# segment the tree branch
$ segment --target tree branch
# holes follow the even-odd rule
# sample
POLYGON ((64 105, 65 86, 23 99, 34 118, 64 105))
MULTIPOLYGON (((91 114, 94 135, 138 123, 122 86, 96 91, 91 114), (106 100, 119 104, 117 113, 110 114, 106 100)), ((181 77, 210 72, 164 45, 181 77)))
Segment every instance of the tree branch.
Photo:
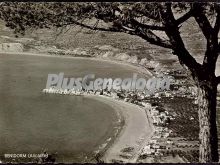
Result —
POLYGON ((217 11, 216 22, 213 29, 208 19, 205 14, 205 10, 201 3, 195 3, 192 8, 193 8, 193 14, 195 19, 203 33, 207 41, 205 56, 204 57, 202 66, 205 71, 206 69, 206 73, 210 73, 211 74, 215 72, 217 57, 218 59, 218 35, 220 23, 219 16, 219 10, 217 11))
POLYGON ((148 42, 152 44, 166 48, 172 49, 172 46, 168 40, 164 40, 160 38, 148 29, 148 30, 142 28, 144 27, 140 27, 136 24, 134 29, 128 27, 124 25, 120 25, 121 27, 120 31, 119 29, 109 28, 111 29, 96 27, 98 26, 90 26, 85 24, 81 22, 75 21, 72 20, 70 23, 65 24, 65 25, 69 25, 73 24, 78 25, 85 28, 92 30, 106 31, 111 32, 123 32, 128 33, 132 35, 137 35, 142 38, 144 39, 148 42))
POLYGON ((170 42, 168 41, 170 40, 164 40, 159 37, 153 33, 153 32, 149 30, 145 30, 141 28, 136 29, 137 33, 136 34, 143 39, 147 40, 149 43, 159 46, 166 48, 172 49, 172 46, 170 42))
POLYGON ((179 25, 186 21, 191 17, 192 17, 192 10, 191 10, 176 20, 177 25, 179 25))
POLYGON ((216 13, 217 11, 216 21, 214 27, 214 33, 218 35, 220 28, 220 6, 216 5, 216 13))
POLYGON ((172 49, 172 47, 171 43, 167 40, 163 40, 156 35, 151 31, 146 29, 140 28, 142 27, 137 27, 134 29, 126 27, 127 26, 122 26, 122 27, 125 31, 123 32, 127 32, 132 35, 136 35, 140 37, 148 42, 152 44, 166 48, 172 49))
POLYGON ((160 26, 152 25, 143 24, 134 19, 131 19, 131 23, 136 24, 136 25, 141 27, 144 28, 151 30, 154 30, 165 31, 165 27, 160 26))
POLYGON ((146 17, 152 20, 158 20, 158 18, 153 15, 152 15, 146 10, 142 11, 144 10, 136 10, 136 12, 141 14, 146 17))
POLYGON ((166 27, 166 31, 165 31, 170 40, 170 44, 171 43, 173 47, 174 53, 175 54, 178 56, 180 63, 186 65, 191 72, 193 77, 197 76, 197 75, 200 71, 201 68, 201 64, 197 63, 197 62, 190 54, 185 47, 184 43, 180 35, 178 25, 173 15, 173 13, 171 7, 171 3, 167 2, 166 4, 162 6, 161 13, 162 18, 164 26, 166 27))
POLYGON ((211 35, 212 37, 213 32, 214 32, 212 27, 208 19, 204 13, 204 10, 200 3, 196 3, 194 4, 193 5, 193 15, 195 19, 203 33, 206 38, 206 39, 210 39, 211 35))
POLYGON ((134 33, 135 31, 135 29, 129 28, 127 27, 122 25, 122 28, 130 33, 134 33))
POLYGON ((72 25, 73 24, 78 25, 85 28, 92 30, 106 31, 111 32, 119 32, 121 31, 113 28, 106 29, 108 28, 103 28, 95 26, 90 26, 83 23, 82 23, 75 21, 70 22, 72 23, 68 23, 64 25, 72 25))

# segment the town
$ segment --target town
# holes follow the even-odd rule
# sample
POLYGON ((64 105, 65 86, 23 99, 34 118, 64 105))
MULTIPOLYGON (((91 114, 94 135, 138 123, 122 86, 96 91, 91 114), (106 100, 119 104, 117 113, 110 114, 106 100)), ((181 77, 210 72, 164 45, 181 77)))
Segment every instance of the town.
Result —
MULTIPOLYGON (((175 73, 173 77, 169 70, 163 74, 167 77, 172 80, 170 86, 170 90, 156 90, 154 93, 152 92, 133 90, 110 90, 106 89, 102 90, 86 90, 81 88, 77 90, 59 89, 53 86, 48 89, 43 89, 43 93, 50 93, 64 95, 73 95, 78 96, 89 95, 93 95, 107 97, 127 102, 138 105, 144 110, 145 110, 154 126, 154 133, 149 142, 143 149, 138 161, 139 163, 144 163, 150 160, 149 158, 154 159, 163 156, 170 155, 181 155, 182 159, 186 161, 194 158, 189 158, 189 154, 196 154, 199 145, 197 140, 193 139, 190 141, 188 141, 182 137, 176 137, 171 128, 169 130, 169 124, 173 122, 177 116, 176 114, 164 109, 160 104, 161 100, 166 99, 174 99, 179 97, 193 100, 193 104, 197 105, 197 89, 192 84, 188 85, 185 85, 187 80, 183 79, 179 79, 175 80, 175 76, 180 75, 185 73, 175 73), (183 159, 185 155, 186 159, 183 159)), ((125 152, 121 157, 129 159, 130 154, 125 152)), ((155 73, 155 75, 158 75, 163 78, 161 73, 155 73)), ((195 117, 190 117, 190 120, 195 120, 195 117)))

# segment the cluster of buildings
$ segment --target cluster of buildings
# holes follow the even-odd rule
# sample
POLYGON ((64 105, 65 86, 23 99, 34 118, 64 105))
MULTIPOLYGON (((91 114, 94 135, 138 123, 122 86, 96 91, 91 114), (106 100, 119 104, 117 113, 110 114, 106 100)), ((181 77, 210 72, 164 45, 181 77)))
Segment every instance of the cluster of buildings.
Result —
MULTIPOLYGON (((168 126, 169 122, 175 119, 175 114, 170 114, 167 110, 161 109, 163 108, 157 106, 153 106, 148 103, 144 103, 145 106, 151 107, 149 112, 150 112, 155 131, 149 142, 143 149, 141 155, 142 158, 160 156, 165 156, 165 154, 175 150, 178 150, 177 144, 181 144, 181 142, 176 142, 174 139, 176 138, 170 138, 173 134, 172 130, 168 129, 167 124, 168 126)), ((196 87, 191 84, 186 83, 187 79, 181 78, 180 79, 173 81, 171 86, 171 90, 167 91, 160 91, 155 93, 152 97, 155 98, 159 99, 159 100, 165 97, 172 99, 175 97, 183 97, 195 99, 194 104, 198 104, 197 99, 198 91, 196 87)), ((179 72, 175 72, 174 75, 182 76, 184 77, 183 73, 179 72)), ((171 75, 170 71, 169 70, 164 74, 168 74, 171 75)), ((191 149, 196 146, 195 145, 193 141, 191 149)))
POLYGON ((156 156, 163 155, 164 151, 166 151, 170 149, 174 143, 174 142, 168 139, 168 137, 172 134, 172 130, 170 130, 166 127, 169 123, 170 121, 175 119, 176 118, 167 111, 158 107, 159 106, 153 106, 149 103, 145 103, 142 105, 151 109, 149 111, 151 119, 154 126, 154 133, 149 142, 143 149, 141 155, 148 156, 156 156))
POLYGON ((43 93, 59 94, 64 95, 102 95, 114 98, 114 99, 118 99, 123 100, 126 102, 134 103, 135 104, 140 105, 144 105, 145 101, 146 103, 147 98, 154 97, 160 98, 161 97, 173 97, 170 91, 160 91, 153 93, 149 93, 145 91, 129 90, 114 90, 108 91, 107 89, 101 90, 88 90, 80 89, 76 90, 74 89, 70 90, 66 89, 65 90, 61 89, 57 89, 56 87, 51 87, 48 89, 43 89, 43 93))
POLYGON ((157 105, 156 107, 152 107, 150 111, 150 112, 152 119, 154 125, 159 126, 164 126, 170 123, 170 121, 176 119, 173 116, 168 113, 170 112, 163 110, 165 111, 161 111, 161 109, 158 109, 157 105))
POLYGON ((149 156, 157 156, 165 154, 163 153, 165 152, 172 148, 172 147, 174 144, 175 143, 171 140, 167 138, 172 132, 170 129, 169 131, 167 127, 155 127, 155 131, 153 136, 147 145, 145 146, 144 147, 142 151, 142 155, 149 156))
MULTIPOLYGON (((149 93, 145 91, 130 90, 116 90, 118 91, 112 90, 111 91, 105 90, 99 90, 95 91, 91 90, 63 90, 52 87, 49 89, 44 89, 43 92, 48 93, 76 95, 101 95, 121 100, 138 105, 142 107, 150 113, 151 120, 154 126, 154 133, 151 139, 147 145, 143 149, 141 155, 150 156, 158 156, 162 155, 167 151, 173 148, 174 144, 174 141, 170 140, 169 136, 172 134, 172 130, 168 130, 167 126, 171 121, 175 119, 175 115, 160 107, 156 106, 152 106, 149 102, 149 99, 154 98, 160 99, 164 98, 168 98, 172 99, 179 96, 179 97, 196 98, 197 94, 197 89, 191 85, 182 85, 186 84, 180 80, 176 81, 173 81, 171 85, 172 85, 173 89, 166 91, 156 91, 153 93, 149 93)), ((196 100, 195 103, 196 105, 196 100)))

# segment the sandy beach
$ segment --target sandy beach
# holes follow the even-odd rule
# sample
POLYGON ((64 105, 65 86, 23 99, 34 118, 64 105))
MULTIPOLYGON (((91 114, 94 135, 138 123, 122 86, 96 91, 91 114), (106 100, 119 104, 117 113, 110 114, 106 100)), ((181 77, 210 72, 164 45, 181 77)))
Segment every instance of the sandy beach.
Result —
POLYGON ((113 159, 114 160, 120 161, 124 161, 128 163, 135 163, 143 147, 149 140, 153 134, 153 128, 152 124, 148 118, 147 114, 146 114, 145 110, 136 105, 118 100, 102 96, 86 96, 84 97, 89 97, 103 102, 111 106, 115 110, 121 114, 125 122, 124 127, 116 138, 113 143, 107 150, 104 155, 102 159, 103 159, 105 163, 111 163, 113 159), (127 149, 129 148, 133 148, 129 155, 124 155, 126 154, 122 152, 124 150, 122 149, 127 149), (128 159, 124 157, 122 155, 130 157, 128 159))

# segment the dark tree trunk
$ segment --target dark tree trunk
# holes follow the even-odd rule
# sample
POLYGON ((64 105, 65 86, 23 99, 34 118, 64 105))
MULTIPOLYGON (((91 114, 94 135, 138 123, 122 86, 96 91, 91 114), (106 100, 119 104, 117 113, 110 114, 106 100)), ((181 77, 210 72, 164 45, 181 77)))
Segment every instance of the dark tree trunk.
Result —
POLYGON ((200 163, 211 162, 218 162, 219 158, 218 153, 218 138, 217 134, 216 113, 216 102, 217 88, 217 84, 213 83, 206 83, 208 84, 203 84, 198 86, 199 93, 198 97, 199 113, 198 111, 199 117, 199 123, 200 129, 199 138, 200 142, 199 157, 199 161, 200 163))

